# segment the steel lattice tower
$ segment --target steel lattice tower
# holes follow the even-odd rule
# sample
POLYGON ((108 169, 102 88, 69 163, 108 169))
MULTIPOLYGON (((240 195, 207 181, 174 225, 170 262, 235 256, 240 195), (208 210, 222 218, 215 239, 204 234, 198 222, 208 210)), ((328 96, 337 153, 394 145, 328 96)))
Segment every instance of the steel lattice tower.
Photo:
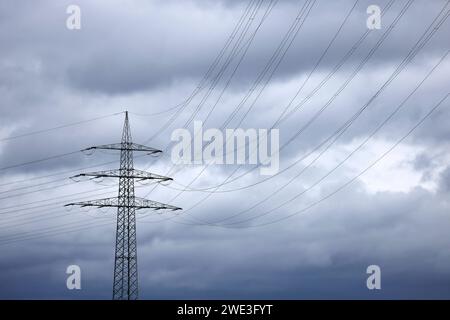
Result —
POLYGON ((136 233, 135 205, 134 178, 129 178, 133 169, 133 159, 132 140, 128 117, 128 113, 126 113, 122 136, 122 147, 120 157, 120 171, 119 184, 117 220, 116 235, 115 258, 113 293, 113 299, 123 299, 125 294, 130 299, 137 299, 138 295, 137 258, 136 233))
POLYGON ((91 147, 84 150, 101 149, 120 150, 120 169, 80 174, 74 177, 90 176, 95 178, 108 177, 119 178, 119 190, 117 198, 108 198, 90 201, 71 203, 65 206, 77 205, 84 207, 89 206, 100 207, 117 207, 117 217, 113 293, 113 299, 118 300, 134 300, 138 298, 137 244, 136 239, 136 210, 147 208, 151 208, 157 210, 167 209, 172 210, 181 210, 181 208, 153 201, 135 197, 134 184, 134 179, 143 180, 151 180, 167 181, 173 179, 151 173, 134 169, 133 162, 133 151, 141 151, 150 154, 157 154, 162 152, 156 149, 133 143, 130 128, 128 113, 126 110, 121 143, 91 147))

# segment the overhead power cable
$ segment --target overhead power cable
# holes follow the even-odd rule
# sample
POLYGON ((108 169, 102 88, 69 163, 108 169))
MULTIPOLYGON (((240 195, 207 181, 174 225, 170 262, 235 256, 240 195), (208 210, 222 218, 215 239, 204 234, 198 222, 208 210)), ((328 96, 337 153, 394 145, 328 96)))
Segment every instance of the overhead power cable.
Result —
MULTIPOLYGON (((276 63, 276 67, 272 70, 272 74, 266 82, 266 85, 273 74, 276 70, 283 59, 287 51, 290 47, 295 38, 309 14, 315 2, 308 0, 300 8, 294 20, 287 31, 282 40, 266 64, 264 68, 259 74, 252 86, 244 97, 234 110, 240 109, 245 103, 251 95, 255 89, 260 83, 264 78, 269 71, 273 64, 276 63), (284 52, 282 51, 284 48, 284 52)), ((233 116, 233 112, 224 123, 221 127, 224 127, 228 120, 233 116)), ((175 168, 175 164, 169 169, 168 174, 175 168)), ((149 192, 151 192, 158 186, 156 186, 149 192)), ((261 89, 264 90, 265 86, 261 89)), ((199 133, 194 133, 195 135, 199 133)), ((166 149, 170 148, 168 146, 166 149)), ((263 20, 265 16, 264 14, 263 20)))
MULTIPOLYGON (((342 66, 351 56, 362 43, 367 36, 371 30, 369 30, 364 33, 333 69, 307 96, 302 102, 303 103, 311 98, 315 95, 315 94, 342 66)), ((211 189, 210 193, 221 192, 217 191, 218 187, 231 183, 239 179, 248 174, 257 168, 256 166, 250 170, 232 179, 228 179, 219 185, 207 187, 199 188, 193 188, 187 185, 184 185, 185 191, 203 191, 207 192, 211 189)), ((291 102, 287 105, 278 119, 272 126, 271 129, 273 129, 276 123, 283 121, 287 118, 281 119, 284 113, 285 113, 292 103, 292 99, 291 102)), ((390 8, 395 0, 391 0, 382 11, 382 14, 385 14, 390 8)), ((201 172, 199 173, 198 177, 206 170, 208 166, 205 166, 201 172)), ((305 84, 305 81, 296 93, 298 94, 300 90, 305 84)), ((239 168, 235 168, 237 169, 231 174, 234 175, 239 168)), ((233 152, 239 149, 234 148, 233 152)), ((228 190, 232 191, 235 189, 230 189, 228 190)), ((182 191, 184 189, 178 189, 182 191)), ((246 143, 247 148, 248 143, 246 143)))
MULTIPOLYGON (((439 14, 433 21, 413 47, 397 68, 380 88, 359 111, 355 114, 357 118, 373 101, 398 75, 406 66, 418 52, 431 38, 447 18, 448 16, 448 11, 437 23, 434 27, 436 21, 440 16, 448 4, 447 1, 447 5, 443 8, 439 14)), ((281 147, 280 150, 288 143, 293 140, 290 140, 281 147)), ((194 207, 203 201, 203 199, 193 206, 194 207)), ((188 210, 192 208, 191 206, 188 210)), ((210 195, 206 196, 209 197, 210 195)), ((186 217, 186 210, 185 215, 186 217)))
POLYGON ((54 127, 39 130, 25 133, 13 136, 11 136, 4 138, 0 138, 0 142, 16 139, 25 137, 44 133, 60 129, 79 125, 103 119, 122 114, 124 112, 116 112, 118 113, 114 113, 103 116, 93 118, 85 120, 83 120, 54 127))

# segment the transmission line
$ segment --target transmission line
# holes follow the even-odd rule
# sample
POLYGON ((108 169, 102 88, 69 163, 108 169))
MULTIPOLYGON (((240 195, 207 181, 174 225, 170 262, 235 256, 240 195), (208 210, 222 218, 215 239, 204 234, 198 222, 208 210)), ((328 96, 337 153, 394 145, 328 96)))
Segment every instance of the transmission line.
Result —
MULTIPOLYGON (((417 53, 429 40, 439 28, 448 16, 448 13, 444 15, 434 28, 433 28, 431 32, 427 34, 427 33, 433 26, 441 14, 448 4, 448 1, 447 3, 436 18, 433 21, 424 33, 405 58, 400 64, 394 72, 389 78, 371 99, 369 99, 368 103, 361 108, 357 113, 357 118, 373 101, 398 75, 417 53), (424 40, 421 42, 422 38, 424 40)), ((289 141, 280 148, 280 152, 292 139, 289 141)), ((184 211, 186 212, 192 208, 192 207, 184 211)), ((201 199, 200 203, 205 200, 201 199)), ((206 196, 209 197, 210 195, 206 196)))
MULTIPOLYGON (((344 56, 341 60, 326 77, 322 80, 320 84, 314 88, 302 102, 308 101, 312 97, 340 68, 351 56, 362 43, 367 36, 371 30, 367 30, 363 35, 352 47, 344 56)), ((185 185, 186 191, 207 191, 212 189, 217 189, 210 192, 214 194, 219 187, 233 182, 241 178, 257 168, 256 166, 250 170, 235 178, 230 180, 230 179, 218 185, 204 188, 191 188, 185 185)), ((382 11, 384 15, 391 6, 394 1, 391 0, 382 11)), ((285 120, 281 119, 283 115, 289 107, 291 103, 289 103, 285 108, 283 112, 280 116, 277 121, 278 123, 285 120)), ((199 175, 201 175, 204 170, 208 167, 206 166, 199 175)), ((272 130, 275 126, 275 122, 271 128, 272 130)), ((233 172, 233 174, 240 168, 238 168, 233 172)), ((304 82, 302 86, 306 83, 304 82)), ((237 151, 235 149, 233 152, 237 151)))

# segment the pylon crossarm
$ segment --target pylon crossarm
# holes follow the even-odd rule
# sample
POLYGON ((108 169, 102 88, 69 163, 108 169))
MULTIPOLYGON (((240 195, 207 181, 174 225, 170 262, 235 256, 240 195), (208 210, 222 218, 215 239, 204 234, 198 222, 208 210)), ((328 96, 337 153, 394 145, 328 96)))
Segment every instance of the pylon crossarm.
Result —
POLYGON ((65 205, 66 206, 70 206, 91 207, 100 207, 98 208, 105 207, 118 207, 118 198, 114 197, 115 198, 107 198, 95 200, 79 202, 70 203, 65 205))
POLYGON ((69 203, 64 206, 69 206, 92 207, 102 208, 105 207, 132 207, 137 210, 142 209, 169 210, 174 211, 181 210, 181 208, 151 200, 136 197, 133 204, 124 205, 123 203, 119 203, 119 199, 115 197, 116 198, 107 198, 95 200, 79 202, 69 203))
POLYGON ((135 208, 138 209, 152 208, 156 210, 172 210, 170 211, 182 210, 182 208, 181 208, 167 204, 162 203, 155 201, 137 197, 135 199, 135 208))
POLYGON ((71 178, 86 177, 93 177, 93 179, 98 178, 106 177, 123 178, 131 178, 139 180, 137 181, 146 180, 151 180, 170 181, 174 179, 160 175, 144 171, 135 169, 120 172, 122 171, 119 168, 114 170, 109 170, 94 172, 86 173, 82 173, 74 176, 71 178))
POLYGON ((111 150, 130 151, 140 151, 145 152, 149 154, 155 154, 163 152, 161 150, 135 143, 113 143, 115 144, 111 144, 95 146, 84 149, 81 151, 87 151, 97 149, 111 150))

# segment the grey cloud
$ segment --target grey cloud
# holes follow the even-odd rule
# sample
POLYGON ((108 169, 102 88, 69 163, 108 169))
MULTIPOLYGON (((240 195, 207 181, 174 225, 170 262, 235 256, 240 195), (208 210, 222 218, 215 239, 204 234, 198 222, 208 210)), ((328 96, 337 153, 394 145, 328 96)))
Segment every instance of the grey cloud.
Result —
POLYGON ((440 186, 440 191, 447 193, 450 191, 450 169, 449 167, 445 167, 447 168, 441 173, 440 179, 440 183, 439 188, 440 186))
MULTIPOLYGON (((230 16, 238 16, 243 9, 243 5, 226 8, 197 6, 194 2, 185 2, 183 6, 184 14, 169 11, 170 5, 155 6, 151 5, 143 9, 135 7, 125 8, 119 3, 103 7, 90 3, 80 3, 83 10, 83 28, 77 33, 63 29, 64 16, 56 14, 64 8, 63 3, 56 6, 49 3, 43 8, 35 10, 16 8, 12 13, 25 18, 19 20, 25 27, 24 38, 11 37, 21 49, 31 48, 38 54, 33 57, 42 63, 43 73, 55 81, 67 81, 70 86, 83 90, 111 94, 124 94, 135 91, 152 90, 183 80, 199 78, 213 59, 236 20, 230 16), (44 10, 51 10, 51 19, 40 22, 37 29, 34 17, 44 10), (198 23, 202 20, 214 22, 221 19, 221 24, 215 24, 206 29, 198 28, 198 23), (51 32, 53 37, 46 36, 51 32)), ((323 50, 350 7, 349 2, 333 3, 318 3, 300 32, 295 42, 275 76, 282 80, 307 71, 323 50), (315 32, 324 27, 328 32, 315 32)), ((262 65, 269 59, 287 28, 286 22, 294 19, 299 3, 288 1, 279 3, 257 36, 232 86, 239 86, 255 78, 262 65)), ((439 5, 427 6, 419 3, 412 7, 383 47, 382 56, 376 55, 373 60, 378 63, 386 63, 391 60, 398 60, 408 46, 423 29, 423 25, 438 12, 439 5), (426 11, 425 19, 421 19, 422 24, 410 23, 426 11)), ((336 64, 340 55, 344 54, 364 31, 361 25, 366 19, 365 4, 360 3, 332 50, 340 54, 328 56, 320 67, 325 70, 336 64)), ((391 21, 401 6, 395 4, 385 20, 391 21)), ((382 30, 368 37, 368 45, 375 43, 382 30)), ((426 50, 432 52, 441 49, 437 44, 426 50)), ((16 48, 10 48, 5 54, 17 54, 16 48)), ((356 56, 351 61, 352 66, 360 58, 356 56)))

